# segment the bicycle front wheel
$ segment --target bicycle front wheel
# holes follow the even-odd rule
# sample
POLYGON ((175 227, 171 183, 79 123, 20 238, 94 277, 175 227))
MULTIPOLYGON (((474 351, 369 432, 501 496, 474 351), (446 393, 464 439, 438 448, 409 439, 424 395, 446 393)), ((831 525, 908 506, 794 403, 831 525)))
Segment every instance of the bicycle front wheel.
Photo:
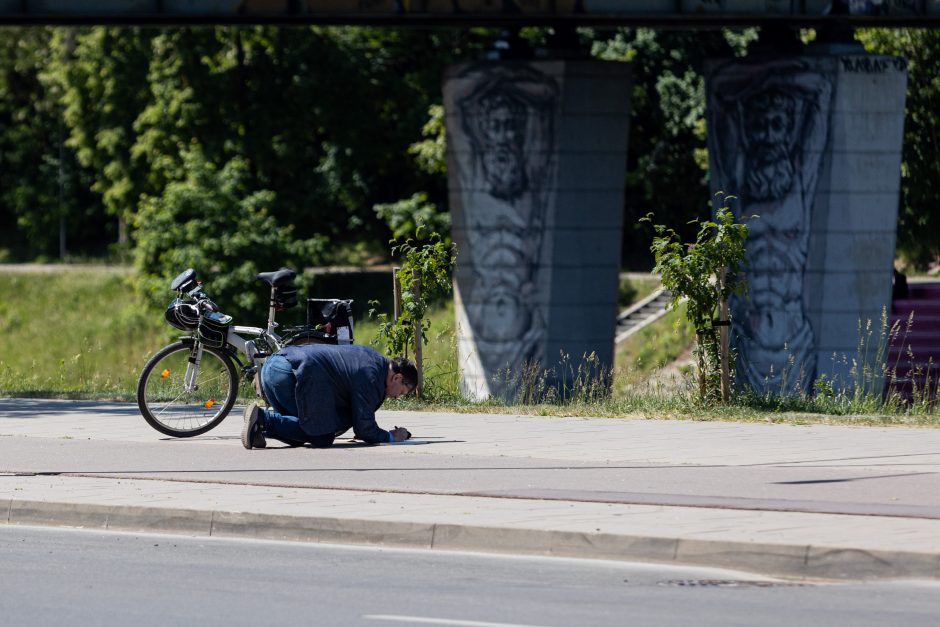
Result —
POLYGON ((227 415, 234 405, 238 390, 238 373, 232 361, 223 351, 201 346, 201 355, 198 363, 193 363, 197 352, 193 343, 180 341, 163 348, 150 359, 144 367, 138 382, 137 393, 138 405, 145 420, 157 431, 173 437, 190 437, 202 434, 217 426, 227 415))

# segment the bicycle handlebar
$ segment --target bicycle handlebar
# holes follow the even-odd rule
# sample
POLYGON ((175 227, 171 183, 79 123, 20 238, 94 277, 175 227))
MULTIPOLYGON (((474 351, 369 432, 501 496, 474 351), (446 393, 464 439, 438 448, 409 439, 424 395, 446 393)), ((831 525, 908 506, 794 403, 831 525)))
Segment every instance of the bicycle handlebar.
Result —
POLYGON ((202 285, 199 284, 186 294, 195 301, 195 305, 202 314, 204 311, 213 312, 218 310, 217 306, 205 293, 202 289, 202 285))
POLYGON ((217 305, 212 301, 207 298, 197 301, 196 305, 200 310, 200 311, 204 310, 208 312, 214 312, 218 311, 217 305))

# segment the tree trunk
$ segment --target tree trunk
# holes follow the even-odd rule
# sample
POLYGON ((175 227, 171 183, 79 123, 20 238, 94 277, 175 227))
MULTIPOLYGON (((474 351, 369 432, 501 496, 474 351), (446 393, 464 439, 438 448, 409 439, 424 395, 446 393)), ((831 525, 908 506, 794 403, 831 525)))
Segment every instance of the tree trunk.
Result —
MULTIPOLYGON (((418 375, 417 380, 416 395, 419 399, 423 397, 423 378, 422 319, 414 320, 415 363, 418 375)), ((420 302, 421 294, 421 285, 420 276, 417 270, 412 270, 412 275, 413 281, 412 285, 413 295, 416 302, 420 302)))
MULTIPOLYGON (((393 285, 393 308, 394 322, 397 322, 401 316, 401 285, 399 279, 399 275, 400 267, 393 267, 392 271, 393 285)), ((408 354, 407 342, 404 349, 404 357, 407 358, 408 354)))
POLYGON ((66 217, 61 214, 59 221, 59 254, 60 260, 64 260, 68 257, 67 244, 67 236, 66 217))
MULTIPOLYGON (((727 299, 721 298, 719 308, 720 357, 721 371, 721 400, 726 403, 730 401, 730 375, 729 352, 729 337, 730 331, 728 305, 727 299)), ((719 286, 720 292, 723 294, 726 277, 726 269, 722 269, 719 286)))
POLYGON ((704 331, 696 331, 697 342, 698 346, 698 371, 699 393, 701 401, 705 401, 707 396, 706 361, 707 363, 706 355, 707 349, 705 340, 706 338, 704 331))
POLYGON ((126 244, 129 239, 128 235, 127 220, 122 216, 118 216, 118 244, 126 244))

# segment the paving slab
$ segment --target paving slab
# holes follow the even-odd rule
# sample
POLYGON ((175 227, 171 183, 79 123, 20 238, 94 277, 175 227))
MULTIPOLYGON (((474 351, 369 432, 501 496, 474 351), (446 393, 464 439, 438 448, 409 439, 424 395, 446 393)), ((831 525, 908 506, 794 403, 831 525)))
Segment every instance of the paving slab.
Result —
POLYGON ((186 440, 167 438, 148 427, 133 404, 0 398, 0 520, 10 524, 48 524, 208 535, 237 535, 325 542, 374 543, 442 549, 464 549, 727 566, 776 575, 849 579, 880 577, 940 578, 940 429, 840 427, 624 419, 566 418, 478 414, 379 412, 380 425, 404 424, 414 433, 417 444, 370 446, 342 439, 332 450, 277 447, 246 452, 239 443, 240 414, 234 414, 211 433, 186 440))
POLYGON ((185 439, 168 438, 152 430, 140 417, 134 404, 0 400, 0 471, 159 478, 167 480, 204 481, 538 499, 634 503, 940 518, 940 430, 924 429, 825 427, 671 421, 553 418, 502 415, 380 412, 380 424, 409 424, 419 444, 372 447, 342 439, 332 450, 288 449, 275 445, 263 451, 244 451, 239 445, 240 415, 233 415, 208 435, 185 439))

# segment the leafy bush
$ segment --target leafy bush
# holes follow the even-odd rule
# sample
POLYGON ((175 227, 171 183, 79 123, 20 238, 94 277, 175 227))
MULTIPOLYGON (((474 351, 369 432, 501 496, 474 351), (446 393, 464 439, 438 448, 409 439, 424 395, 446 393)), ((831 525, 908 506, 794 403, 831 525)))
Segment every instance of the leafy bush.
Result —
POLYGON ((196 269, 198 277, 207 283, 207 292, 226 313, 239 317, 247 315, 259 317, 266 306, 267 292, 256 284, 256 273, 286 266, 298 269, 319 262, 325 242, 322 236, 299 241, 292 238, 292 225, 279 225, 267 210, 275 199, 275 193, 265 190, 245 194, 248 169, 244 160, 236 157, 220 170, 205 160, 197 149, 184 155, 186 176, 184 180, 169 183, 160 197, 147 197, 142 202, 135 222, 137 243, 134 253, 135 265, 141 279, 140 285, 146 296, 157 305, 170 299, 169 280, 188 266, 196 269))
MULTIPOLYGON (((392 234, 393 240, 405 240, 409 238, 423 239, 417 233, 435 234, 443 241, 448 242, 451 224, 450 214, 431 199, 426 191, 418 191, 408 198, 389 203, 376 204, 373 208, 378 217, 387 225, 392 234)), ((408 149, 408 153, 413 157, 418 170, 431 175, 439 175, 446 174, 446 138, 443 105, 432 105, 428 110, 429 119, 422 129, 423 140, 412 144, 408 149)))
MULTIPOLYGON (((733 294, 743 294, 746 286, 742 268, 748 229, 745 224, 736 223, 730 207, 722 206, 715 211, 715 221, 691 221, 699 227, 695 242, 684 245, 675 231, 662 225, 653 225, 657 234, 651 245, 656 264, 654 271, 660 273, 663 286, 671 291, 670 308, 676 308, 683 301, 687 302, 686 315, 697 334, 697 353, 699 368, 700 394, 702 398, 717 398, 720 385, 718 374, 721 358, 714 322, 718 317, 719 307, 733 294)), ((723 197, 719 192, 716 204, 734 197, 723 197)), ((652 213, 643 220, 651 221, 652 213)))
MULTIPOLYGON (((456 259, 455 246, 444 241, 438 233, 432 233, 427 244, 418 246, 414 240, 409 239, 392 247, 392 255, 400 258, 400 266, 396 277, 401 289, 400 314, 397 319, 385 313, 376 313, 377 301, 372 301, 373 309, 368 313, 378 321, 378 329, 374 344, 384 343, 387 354, 408 356, 409 349, 416 352, 416 335, 419 331, 423 343, 427 343, 427 333, 430 327, 430 319, 426 316, 432 300, 451 289, 451 271, 456 259)), ((419 372, 418 396, 423 392, 423 376, 421 359, 416 359, 419 372)), ((419 239, 423 234, 423 229, 419 226, 415 233, 419 239)))
POLYGON ((427 193, 418 191, 409 198, 390 203, 374 205, 374 209, 379 218, 383 220, 391 230, 394 240, 411 237, 420 230, 432 233, 445 241, 449 241, 450 223, 450 214, 445 212, 439 212, 437 205, 429 201, 427 193), (420 227, 426 227, 426 231, 420 227), (446 234, 441 237, 440 233, 446 234))
POLYGON ((401 313, 397 320, 384 313, 377 313, 373 308, 369 317, 375 317, 379 324, 376 342, 384 342, 388 354, 397 355, 406 354, 415 347, 415 329, 420 326, 423 340, 427 341, 426 335, 430 322, 425 316, 432 299, 452 288, 450 274, 457 255, 454 246, 445 242, 437 233, 433 233, 428 244, 418 247, 412 239, 393 245, 392 255, 399 257, 400 267, 396 275, 401 288, 401 313), (416 284, 420 286, 419 292, 414 291, 416 284))

